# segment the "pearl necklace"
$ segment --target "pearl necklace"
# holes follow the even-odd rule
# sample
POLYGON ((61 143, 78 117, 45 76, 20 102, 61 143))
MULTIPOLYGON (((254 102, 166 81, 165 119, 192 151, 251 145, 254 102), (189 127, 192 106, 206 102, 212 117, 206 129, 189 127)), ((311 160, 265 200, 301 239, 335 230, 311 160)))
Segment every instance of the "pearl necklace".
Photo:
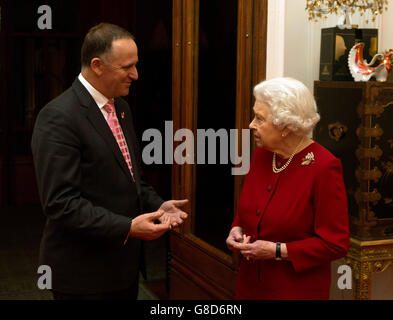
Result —
POLYGON ((276 166, 276 153, 274 152, 273 156, 272 165, 272 169, 275 174, 276 172, 276 174, 281 172, 287 168, 295 155, 299 146, 301 145, 304 139, 304 135, 303 137, 293 153, 291 155, 287 162, 280 168, 278 169, 276 166))

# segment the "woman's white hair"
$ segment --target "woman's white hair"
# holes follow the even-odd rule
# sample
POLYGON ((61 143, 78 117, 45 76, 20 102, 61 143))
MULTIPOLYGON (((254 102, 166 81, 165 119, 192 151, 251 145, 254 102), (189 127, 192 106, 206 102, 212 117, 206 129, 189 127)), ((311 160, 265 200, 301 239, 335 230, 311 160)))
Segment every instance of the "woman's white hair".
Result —
POLYGON ((268 106, 271 111, 271 121, 281 129, 286 127, 298 135, 307 135, 311 133, 313 129, 320 119, 314 97, 305 85, 296 79, 290 78, 277 78, 264 81, 254 87, 254 97, 268 106))

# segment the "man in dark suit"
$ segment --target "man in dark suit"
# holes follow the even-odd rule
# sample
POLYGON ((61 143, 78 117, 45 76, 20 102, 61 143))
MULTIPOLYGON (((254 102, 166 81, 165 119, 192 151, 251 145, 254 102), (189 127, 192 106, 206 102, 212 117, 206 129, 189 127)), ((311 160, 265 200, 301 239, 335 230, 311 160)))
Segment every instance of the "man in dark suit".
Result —
POLYGON ((131 83, 138 79, 137 65, 138 59, 137 47, 132 35, 120 27, 109 24, 100 24, 90 29, 86 36, 81 51, 82 71, 71 87, 44 107, 37 117, 32 139, 32 150, 41 202, 47 219, 41 243, 39 263, 50 267, 52 271, 52 286, 55 299, 137 299, 141 249, 141 240, 157 239, 171 228, 180 225, 188 215, 178 208, 186 204, 188 200, 172 200, 164 202, 149 185, 142 180, 137 139, 134 132, 132 115, 127 102, 119 97, 128 95, 131 83))

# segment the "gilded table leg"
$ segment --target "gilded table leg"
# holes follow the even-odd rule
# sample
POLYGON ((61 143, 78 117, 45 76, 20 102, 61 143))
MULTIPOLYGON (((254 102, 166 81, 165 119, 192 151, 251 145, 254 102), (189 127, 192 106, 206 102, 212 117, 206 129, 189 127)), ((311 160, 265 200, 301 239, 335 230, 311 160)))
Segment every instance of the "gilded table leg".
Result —
POLYGON ((378 273, 384 272, 393 262, 384 260, 378 261, 358 261, 347 257, 346 262, 351 266, 353 273, 353 291, 354 299, 359 300, 367 300, 371 299, 371 290, 373 274, 378 273))
POLYGON ((371 299, 371 291, 373 275, 375 273, 383 273, 393 262, 393 239, 366 241, 362 241, 352 238, 351 239, 351 245, 348 254, 345 259, 345 261, 351 268, 352 272, 353 286, 352 285, 354 299, 361 300, 367 300, 371 299))
POLYGON ((372 273, 371 262, 363 262, 352 259, 347 257, 346 262, 351 266, 353 274, 353 293, 354 299, 359 300, 365 300, 370 299, 371 293, 372 273))
POLYGON ((354 298, 356 299, 363 300, 369 300, 371 297, 372 276, 373 274, 372 266, 372 262, 364 261, 360 263, 360 272, 359 287, 359 291, 354 294, 358 296, 354 298))

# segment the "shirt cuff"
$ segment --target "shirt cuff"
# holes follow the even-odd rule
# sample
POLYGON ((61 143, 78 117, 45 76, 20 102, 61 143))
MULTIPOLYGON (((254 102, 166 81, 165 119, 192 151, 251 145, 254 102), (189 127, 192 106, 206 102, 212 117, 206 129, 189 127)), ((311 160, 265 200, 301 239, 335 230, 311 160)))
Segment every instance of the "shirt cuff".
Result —
POLYGON ((132 220, 131 220, 129 232, 128 232, 125 241, 124 239, 123 245, 126 245, 127 242, 129 237, 130 229, 131 231, 132 220))

